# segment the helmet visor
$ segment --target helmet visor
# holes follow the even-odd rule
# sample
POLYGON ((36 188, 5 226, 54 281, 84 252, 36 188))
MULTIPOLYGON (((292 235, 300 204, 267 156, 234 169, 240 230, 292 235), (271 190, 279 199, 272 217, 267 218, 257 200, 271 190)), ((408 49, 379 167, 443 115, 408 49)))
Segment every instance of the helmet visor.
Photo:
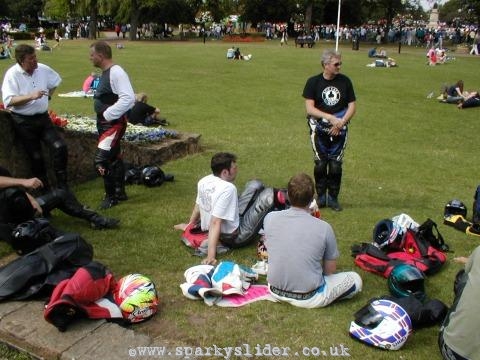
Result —
POLYGON ((375 310, 371 304, 367 304, 362 308, 354 314, 355 319, 355 323, 360 326, 369 329, 374 329, 383 321, 384 317, 382 314, 375 310))

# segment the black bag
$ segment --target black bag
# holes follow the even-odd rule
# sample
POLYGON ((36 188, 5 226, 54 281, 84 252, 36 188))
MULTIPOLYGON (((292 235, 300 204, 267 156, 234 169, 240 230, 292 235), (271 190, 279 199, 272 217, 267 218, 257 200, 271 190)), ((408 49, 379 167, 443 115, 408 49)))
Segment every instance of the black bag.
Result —
POLYGON ((417 236, 425 241, 433 247, 438 250, 445 252, 449 252, 449 246, 445 242, 443 237, 440 233, 438 229, 437 224, 432 220, 429 217, 425 222, 420 225, 417 232, 417 236))
POLYGON ((478 185, 476 191, 474 195, 473 209, 472 216, 472 222, 475 223, 480 223, 480 185, 478 185))
POLYGON ((413 295, 401 298, 385 295, 382 298, 395 302, 403 308, 408 314, 412 323, 413 330, 440 324, 444 319, 448 311, 448 307, 441 301, 437 299, 432 299, 428 300, 423 303, 413 295))
POLYGON ((0 221, 4 223, 13 224, 17 224, 28 220, 34 218, 35 211, 28 198, 24 189, 19 187, 10 187, 0 191, 0 221))

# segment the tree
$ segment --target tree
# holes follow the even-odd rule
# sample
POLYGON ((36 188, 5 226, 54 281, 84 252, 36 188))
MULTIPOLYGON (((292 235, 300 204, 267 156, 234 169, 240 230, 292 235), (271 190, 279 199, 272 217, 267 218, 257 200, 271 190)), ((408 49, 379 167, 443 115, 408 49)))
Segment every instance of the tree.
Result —
POLYGON ((465 17, 468 22, 474 23, 478 26, 480 26, 480 0, 462 0, 461 2, 463 11, 466 12, 465 17))
POLYGON ((244 7, 242 16, 242 20, 252 22, 253 26, 262 21, 275 22, 288 22, 293 14, 297 11, 296 2, 292 0, 250 0, 244 2, 244 7))
POLYGON ((43 11, 46 16, 51 18, 54 19, 65 19, 66 14, 70 14, 72 9, 72 5, 70 1, 68 0, 58 0, 54 1, 48 0, 45 3, 43 11))
POLYGON ((407 8, 411 4, 407 1, 403 0, 362 0, 361 7, 369 13, 377 15, 373 18, 379 19, 384 18, 386 21, 387 28, 391 25, 395 17, 400 13, 405 13, 407 8))
POLYGON ((43 0, 17 0, 15 1, 9 1, 4 5, 6 8, 6 13, 3 14, 13 19, 26 22, 33 24, 38 24, 38 15, 42 14, 43 6, 43 0))
POLYGON ((449 24, 453 24, 454 23, 459 22, 463 12, 461 0, 450 0, 444 5, 439 8, 439 16, 440 20, 445 22, 449 24))

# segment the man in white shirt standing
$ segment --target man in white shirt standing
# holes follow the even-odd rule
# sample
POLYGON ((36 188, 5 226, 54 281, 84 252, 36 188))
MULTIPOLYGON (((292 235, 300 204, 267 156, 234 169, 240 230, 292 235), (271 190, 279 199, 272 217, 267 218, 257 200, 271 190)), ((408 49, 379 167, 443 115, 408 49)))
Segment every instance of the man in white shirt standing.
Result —
POLYGON ((67 171, 68 153, 66 143, 60 136, 53 124, 48 113, 48 103, 55 90, 61 82, 61 78, 58 73, 45 64, 38 63, 34 47, 24 44, 20 44, 15 49, 16 64, 9 68, 5 74, 2 87, 2 96, 5 107, 12 112, 13 126, 17 136, 22 143, 30 160, 32 174, 41 180, 44 185, 44 190, 49 190, 49 182, 47 178, 47 172, 41 146, 42 141, 49 148, 53 157, 53 166, 56 179, 57 187, 67 189, 67 171))

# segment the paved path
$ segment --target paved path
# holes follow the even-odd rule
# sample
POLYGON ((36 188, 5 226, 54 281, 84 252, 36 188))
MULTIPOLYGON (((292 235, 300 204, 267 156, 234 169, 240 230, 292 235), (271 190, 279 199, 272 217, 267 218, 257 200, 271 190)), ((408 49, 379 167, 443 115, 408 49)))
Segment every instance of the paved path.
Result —
MULTIPOLYGON (((56 327, 44 320, 43 315, 44 304, 40 301, 27 301, 23 302, 13 301, 0 303, 0 341, 26 352, 39 359, 85 360, 150 359, 181 359, 185 357, 175 356, 174 345, 158 337, 154 338, 135 330, 135 325, 130 328, 125 328, 119 325, 102 320, 92 320, 86 319, 78 320, 71 324, 65 332, 58 331, 56 327)), ((155 321, 154 317, 151 321, 155 321)))

